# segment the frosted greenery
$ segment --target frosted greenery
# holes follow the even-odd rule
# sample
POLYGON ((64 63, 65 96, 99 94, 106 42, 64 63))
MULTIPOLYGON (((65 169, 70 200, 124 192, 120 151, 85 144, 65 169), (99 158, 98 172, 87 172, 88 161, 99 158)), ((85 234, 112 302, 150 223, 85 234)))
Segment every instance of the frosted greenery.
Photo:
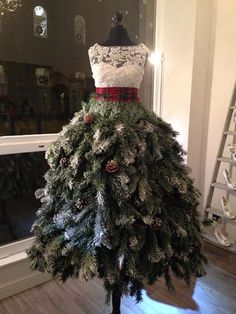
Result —
POLYGON ((173 274, 189 283, 192 275, 199 276, 204 274, 203 264, 207 261, 201 252, 202 242, 201 230, 203 226, 197 211, 199 192, 195 189, 187 167, 184 162, 184 151, 175 139, 176 133, 168 124, 138 103, 126 103, 102 102, 91 99, 61 132, 56 142, 48 150, 45 156, 51 169, 45 174, 46 184, 45 188, 37 191, 36 196, 43 202, 32 229, 36 237, 34 244, 27 252, 31 261, 32 269, 58 276, 64 281, 71 277, 88 280, 96 276, 103 279, 108 301, 112 292, 118 289, 122 295, 136 296, 137 301, 141 301, 141 290, 146 282, 153 283, 159 278, 163 276, 169 289, 174 289, 170 278, 173 274), (105 167, 109 161, 115 161, 118 166, 117 172, 108 172, 105 167), (84 122, 84 115, 90 113, 92 118, 89 124, 84 122))

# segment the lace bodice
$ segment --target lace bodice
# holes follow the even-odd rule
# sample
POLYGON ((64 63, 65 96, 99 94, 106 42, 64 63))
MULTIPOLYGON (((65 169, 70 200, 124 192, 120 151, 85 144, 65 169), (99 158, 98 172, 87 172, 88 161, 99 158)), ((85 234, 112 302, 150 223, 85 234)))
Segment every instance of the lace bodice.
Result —
POLYGON ((132 46, 103 46, 96 44, 89 48, 89 55, 94 81, 95 79, 95 87, 130 87, 139 88, 142 79, 147 58, 150 53, 149 49, 143 44, 132 46))

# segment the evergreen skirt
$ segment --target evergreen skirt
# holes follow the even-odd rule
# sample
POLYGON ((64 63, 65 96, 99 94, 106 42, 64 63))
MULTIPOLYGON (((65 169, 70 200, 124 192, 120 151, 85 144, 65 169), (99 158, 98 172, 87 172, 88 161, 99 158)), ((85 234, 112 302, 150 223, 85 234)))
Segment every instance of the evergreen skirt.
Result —
POLYGON ((74 117, 68 125, 64 126, 57 139, 46 152, 46 158, 50 167, 49 171, 45 174, 46 184, 44 188, 36 191, 36 197, 40 198, 42 205, 37 212, 37 218, 32 228, 35 240, 31 248, 27 251, 32 269, 59 277, 63 281, 71 277, 88 280, 95 276, 103 279, 108 298, 113 291, 118 289, 121 294, 135 295, 139 302, 144 282, 153 283, 160 277, 164 276, 168 287, 173 288, 171 278, 173 274, 189 283, 192 275, 199 276, 204 274, 204 264, 206 260, 201 251, 202 245, 202 224, 197 209, 199 193, 194 186, 184 159, 184 151, 175 139, 176 133, 168 124, 147 109, 140 103, 127 103, 99 101, 93 98, 74 117))

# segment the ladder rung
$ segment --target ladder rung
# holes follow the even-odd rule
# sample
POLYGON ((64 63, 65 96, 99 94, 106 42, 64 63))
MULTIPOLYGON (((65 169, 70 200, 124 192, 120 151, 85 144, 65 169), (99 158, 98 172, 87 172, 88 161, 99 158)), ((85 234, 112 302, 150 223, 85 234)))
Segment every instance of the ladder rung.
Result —
POLYGON ((236 161, 234 159, 226 157, 220 157, 216 159, 219 160, 217 161, 230 163, 236 164, 236 161))
POLYGON ((229 222, 233 224, 236 224, 236 220, 234 219, 230 219, 226 216, 224 216, 223 211, 220 209, 212 207, 208 207, 204 210, 207 211, 209 213, 210 213, 219 217, 223 217, 225 219, 229 222))
POLYGON ((236 109, 236 106, 230 106, 230 109, 236 109))
POLYGON ((205 209, 206 211, 215 215, 219 217, 223 217, 224 215, 223 216, 223 211, 222 210, 211 207, 209 207, 205 209))
POLYGON ((227 135, 236 135, 236 131, 225 131, 224 134, 227 135))
POLYGON ((236 190, 229 189, 226 185, 227 184, 223 184, 218 182, 214 182, 210 185, 213 187, 221 189, 226 191, 233 195, 236 195, 236 190))
POLYGON ((212 182, 211 186, 212 185, 214 187, 216 187, 220 189, 225 189, 223 190, 227 189, 227 188, 226 184, 224 184, 216 182, 212 182))

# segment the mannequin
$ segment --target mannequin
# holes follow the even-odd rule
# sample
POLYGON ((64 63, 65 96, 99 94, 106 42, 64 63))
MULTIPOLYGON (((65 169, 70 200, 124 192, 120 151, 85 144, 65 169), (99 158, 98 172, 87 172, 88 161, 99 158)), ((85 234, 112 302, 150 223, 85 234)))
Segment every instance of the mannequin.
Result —
POLYGON ((202 220, 197 210, 199 202, 199 192, 194 186, 184 161, 184 150, 176 139, 176 133, 169 124, 158 117, 138 99, 138 91, 144 75, 145 63, 150 52, 144 44, 129 46, 133 41, 128 40, 126 31, 115 32, 120 29, 122 17, 120 13, 113 16, 114 27, 111 32, 111 39, 106 42, 117 46, 100 46, 96 43, 89 49, 88 54, 97 94, 77 113, 46 153, 49 169, 45 176, 46 184, 44 188, 37 190, 36 197, 41 200, 42 205, 37 212, 37 217, 31 229, 35 236, 35 241, 27 252, 31 261, 31 269, 57 276, 64 282, 68 279, 80 277, 86 280, 97 277, 103 280, 105 294, 112 299, 112 314, 119 314, 122 295, 129 295, 139 302, 142 297, 142 291, 146 282, 154 283, 159 278, 163 278, 168 288, 173 289, 172 276, 183 279, 189 284, 192 275, 199 277, 205 274, 204 267, 206 258, 201 251, 202 245, 202 225, 210 224, 208 220, 202 220))
POLYGON ((133 42, 132 41, 129 37, 126 29, 122 24, 123 17, 123 13, 119 11, 114 13, 112 17, 112 26, 110 30, 109 38, 101 45, 106 46, 133 46, 137 44, 133 42))

